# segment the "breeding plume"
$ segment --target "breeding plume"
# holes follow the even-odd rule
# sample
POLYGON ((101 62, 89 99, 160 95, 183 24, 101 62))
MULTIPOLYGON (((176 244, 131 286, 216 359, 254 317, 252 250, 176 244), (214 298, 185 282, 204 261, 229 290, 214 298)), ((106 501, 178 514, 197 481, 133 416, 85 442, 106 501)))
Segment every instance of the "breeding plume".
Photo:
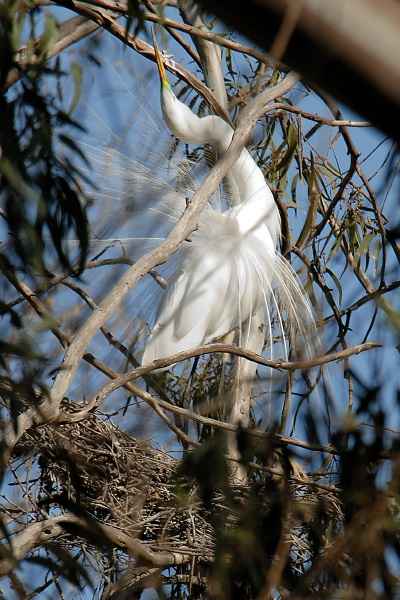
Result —
MULTIPOLYGON (((240 201, 221 211, 208 206, 200 218, 198 230, 193 233, 185 253, 169 281, 158 308, 155 324, 147 343, 143 357, 145 363, 219 339, 231 332, 235 332, 238 345, 245 347, 252 317, 263 307, 265 312, 266 337, 272 339, 270 304, 278 306, 272 289, 276 284, 280 291, 280 303, 277 312, 282 337, 284 334, 282 305, 286 321, 292 319, 297 328, 302 326, 298 316, 303 311, 309 312, 307 303, 291 268, 276 251, 280 230, 280 216, 271 191, 261 171, 247 150, 243 149, 231 172, 240 201)), ((229 148, 233 135, 232 127, 218 116, 212 115, 200 118, 176 97, 169 84, 156 42, 154 43, 161 84, 161 104, 163 117, 170 131, 179 139, 188 144, 211 144, 217 156, 221 156, 229 148)))

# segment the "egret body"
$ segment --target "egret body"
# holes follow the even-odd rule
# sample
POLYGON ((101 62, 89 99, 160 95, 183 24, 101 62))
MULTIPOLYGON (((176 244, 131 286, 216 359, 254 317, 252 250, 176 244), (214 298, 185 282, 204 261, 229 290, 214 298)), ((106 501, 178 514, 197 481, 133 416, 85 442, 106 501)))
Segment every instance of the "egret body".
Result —
MULTIPOLYGON (((280 233, 280 215, 271 191, 261 171, 247 150, 243 149, 231 173, 238 190, 240 201, 223 212, 209 208, 204 211, 185 254, 172 276, 158 308, 155 325, 149 337, 143 356, 143 363, 166 357, 175 353, 194 348, 220 338, 233 331, 238 332, 238 343, 246 348, 246 337, 252 317, 264 307, 267 326, 270 327, 267 298, 272 295, 272 283, 276 272, 288 274, 287 281, 295 281, 295 277, 290 268, 275 251, 280 233)), ((219 157, 229 148, 233 135, 233 128, 218 116, 212 115, 199 118, 184 104, 177 99, 168 82, 163 63, 155 42, 155 50, 161 82, 161 104, 163 117, 170 131, 178 138, 188 144, 211 144, 219 157)), ((290 305, 291 297, 288 291, 288 300, 290 305)))

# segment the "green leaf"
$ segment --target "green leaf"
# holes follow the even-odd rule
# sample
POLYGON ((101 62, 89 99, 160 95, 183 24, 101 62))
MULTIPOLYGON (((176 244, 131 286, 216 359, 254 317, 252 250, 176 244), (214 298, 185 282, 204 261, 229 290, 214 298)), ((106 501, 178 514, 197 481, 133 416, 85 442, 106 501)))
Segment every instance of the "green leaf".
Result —
POLYGON ((370 232, 364 237, 359 245, 357 250, 354 256, 354 260, 357 265, 358 265, 362 255, 367 252, 372 241, 375 237, 375 233, 374 232, 370 232))
POLYGON ((287 134, 287 143, 288 147, 284 157, 277 166, 275 170, 280 171, 287 170, 294 155, 297 148, 298 140, 298 134, 297 129, 293 121, 290 121, 287 134))
POLYGON ((308 140, 322 127, 322 123, 318 123, 314 125, 305 136, 305 139, 308 140))
POLYGON ((315 227, 317 211, 321 193, 317 178, 315 165, 312 152, 311 155, 311 159, 310 172, 307 178, 308 191, 309 195, 309 207, 304 225, 297 241, 297 246, 301 248, 308 238, 310 238, 312 234, 312 228, 315 227))
POLYGON ((344 220, 344 226, 347 233, 348 234, 350 251, 354 254, 356 252, 358 245, 357 230, 357 226, 356 222, 352 213, 348 212, 344 220))
POLYGON ((59 137, 60 141, 67 146, 77 154, 78 154, 81 159, 88 165, 89 164, 86 156, 72 138, 64 134, 60 134, 59 137))
POLYGON ((58 24, 54 18, 50 16, 47 16, 45 22, 45 28, 43 33, 39 39, 39 50, 40 48, 39 56, 43 57, 49 50, 51 50, 59 38, 59 28, 58 24))
POLYGON ((374 262, 374 277, 378 276, 377 275, 379 263, 380 254, 381 246, 381 238, 379 237, 378 236, 375 242, 372 254, 374 262))
POLYGON ((81 96, 82 88, 83 75, 81 66, 76 62, 72 62, 71 67, 71 72, 73 77, 74 87, 74 92, 70 107, 68 113, 72 115, 76 108, 79 102, 81 96))
POLYGON ((291 187, 291 193, 292 199, 294 204, 296 204, 297 184, 299 180, 299 173, 296 173, 292 180, 291 187))
POLYGON ((144 12, 140 5, 139 0, 128 0, 127 5, 127 11, 128 15, 125 34, 127 39, 128 34, 131 29, 134 22, 136 21, 136 25, 134 29, 134 35, 136 36, 140 31, 145 29, 145 23, 144 12))
POLYGON ((331 249, 330 250, 327 262, 329 262, 338 251, 342 243, 344 235, 344 234, 343 230, 337 237, 332 245, 331 249))
POLYGON ((14 51, 16 52, 20 49, 21 45, 21 38, 23 29, 25 25, 26 14, 22 11, 13 16, 11 35, 11 38, 14 51))
POLYGON ((338 278, 333 271, 328 268, 326 268, 326 272, 330 275, 335 285, 338 290, 339 294, 339 305, 343 304, 342 303, 342 297, 343 291, 342 286, 338 278))

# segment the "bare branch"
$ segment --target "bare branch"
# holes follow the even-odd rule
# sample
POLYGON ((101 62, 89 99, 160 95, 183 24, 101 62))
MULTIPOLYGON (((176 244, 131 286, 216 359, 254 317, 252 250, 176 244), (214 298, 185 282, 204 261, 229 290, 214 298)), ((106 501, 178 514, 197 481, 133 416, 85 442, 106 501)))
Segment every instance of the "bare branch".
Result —
POLYGON ((297 114, 306 119, 319 123, 328 125, 332 127, 359 127, 363 128, 372 126, 371 122, 363 121, 356 121, 340 119, 333 119, 305 111, 297 107, 282 103, 276 103, 268 107, 268 112, 276 110, 278 114, 281 109, 284 112, 290 112, 297 114))
POLYGON ((319 357, 309 361, 287 362, 280 360, 273 360, 267 359, 250 350, 226 344, 217 343, 201 346, 194 350, 183 351, 175 354, 170 357, 153 361, 117 378, 105 386, 99 394, 94 398, 90 404, 91 409, 101 405, 105 398, 118 388, 152 370, 165 367, 175 363, 208 353, 226 353, 241 357, 261 365, 267 366, 280 371, 285 370, 289 371, 302 370, 308 370, 332 362, 344 359, 381 346, 379 342, 368 342, 330 355, 319 357))
POLYGON ((153 565, 161 567, 173 564, 182 564, 189 560, 190 556, 183 553, 167 552, 153 553, 140 541, 110 525, 89 521, 69 513, 30 524, 11 539, 12 558, 7 558, 0 561, 0 576, 4 576, 15 568, 15 564, 26 556, 30 551, 46 542, 65 534, 68 526, 73 525, 79 527, 82 536, 95 533, 102 535, 115 546, 123 550, 133 558, 141 560, 143 564, 153 565))
MULTIPOLYGON (((61 24, 59 34, 59 39, 47 53, 47 60, 52 58, 73 44, 90 35, 100 27, 84 17, 77 16, 66 21, 61 24)), ((22 77, 23 73, 29 66, 26 61, 26 56, 27 50, 24 45, 17 53, 17 61, 19 65, 20 71, 14 71, 8 76, 5 88, 6 90, 22 77)), ((35 42, 34 47, 39 44, 39 37, 35 42)))

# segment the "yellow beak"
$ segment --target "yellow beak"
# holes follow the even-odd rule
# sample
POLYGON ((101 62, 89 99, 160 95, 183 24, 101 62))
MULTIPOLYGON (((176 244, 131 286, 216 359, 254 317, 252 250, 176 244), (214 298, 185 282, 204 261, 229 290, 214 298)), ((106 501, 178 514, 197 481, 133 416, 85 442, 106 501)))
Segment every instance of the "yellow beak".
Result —
POLYGON ((160 51, 159 51, 157 43, 155 37, 154 31, 153 29, 152 34, 153 42, 155 54, 155 56, 158 68, 161 84, 170 89, 170 86, 167 78, 165 69, 164 64, 162 60, 160 51))

